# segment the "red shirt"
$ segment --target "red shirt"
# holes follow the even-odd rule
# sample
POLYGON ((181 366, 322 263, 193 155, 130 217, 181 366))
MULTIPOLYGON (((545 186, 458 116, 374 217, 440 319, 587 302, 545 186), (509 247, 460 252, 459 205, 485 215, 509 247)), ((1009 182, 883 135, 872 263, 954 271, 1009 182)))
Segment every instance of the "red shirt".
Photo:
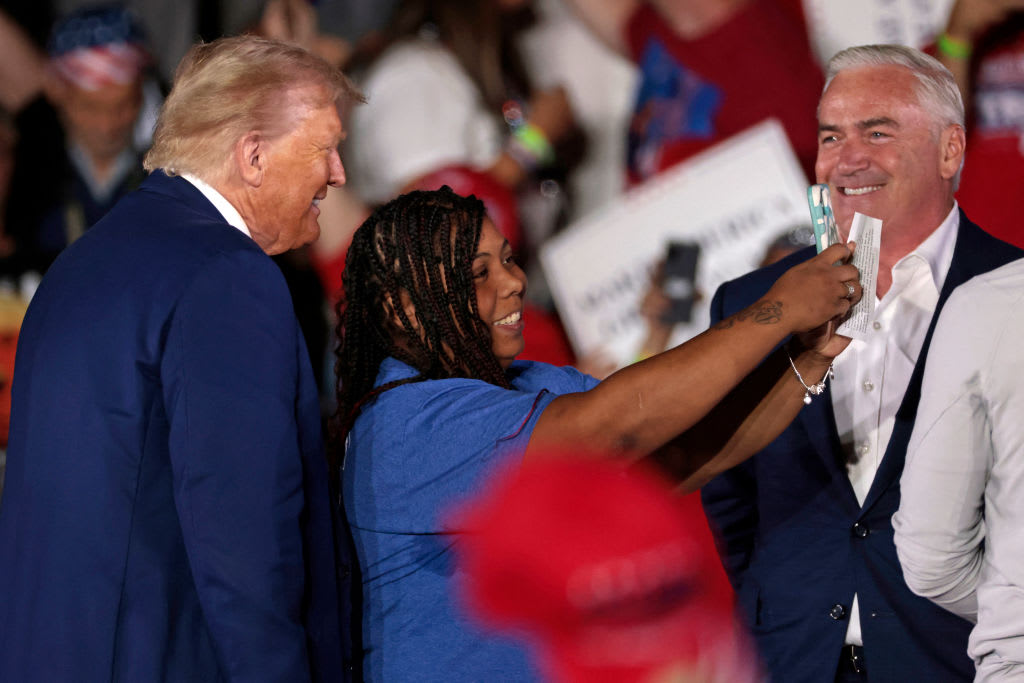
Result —
POLYGON ((816 110, 824 79, 811 51, 799 1, 753 0, 725 23, 706 35, 689 41, 679 37, 655 9, 643 3, 627 23, 627 45, 642 74, 629 133, 628 165, 630 182, 637 183, 771 116, 780 120, 808 177, 812 177, 817 148, 816 110))

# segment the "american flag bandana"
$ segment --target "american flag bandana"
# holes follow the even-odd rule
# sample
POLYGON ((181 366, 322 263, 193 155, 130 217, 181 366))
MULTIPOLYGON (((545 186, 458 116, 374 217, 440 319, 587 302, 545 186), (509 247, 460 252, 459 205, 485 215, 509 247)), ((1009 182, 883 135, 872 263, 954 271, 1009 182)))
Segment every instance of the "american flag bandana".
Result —
POLYGON ((75 86, 92 92, 110 84, 125 85, 134 82, 151 59, 144 45, 144 33, 134 17, 128 10, 120 7, 105 7, 77 10, 55 23, 48 46, 52 68, 60 75, 75 86))

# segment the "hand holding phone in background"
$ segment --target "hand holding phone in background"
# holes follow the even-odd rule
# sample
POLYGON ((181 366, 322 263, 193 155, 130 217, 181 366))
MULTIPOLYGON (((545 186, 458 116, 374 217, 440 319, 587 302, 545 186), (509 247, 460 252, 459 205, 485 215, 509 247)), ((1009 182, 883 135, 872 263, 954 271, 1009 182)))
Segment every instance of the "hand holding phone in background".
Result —
POLYGON ((693 305, 697 297, 696 284, 696 272, 700 250, 699 244, 673 241, 668 243, 662 273, 661 288, 669 303, 660 318, 665 324, 673 324, 691 321, 693 305))
POLYGON ((700 249, 697 244, 682 242, 669 242, 666 247, 665 256, 652 273, 650 284, 640 303, 640 313, 645 322, 646 332, 644 339, 634 359, 639 360, 658 354, 667 348, 676 323, 690 322, 694 304, 702 298, 696 287, 696 269, 700 249))

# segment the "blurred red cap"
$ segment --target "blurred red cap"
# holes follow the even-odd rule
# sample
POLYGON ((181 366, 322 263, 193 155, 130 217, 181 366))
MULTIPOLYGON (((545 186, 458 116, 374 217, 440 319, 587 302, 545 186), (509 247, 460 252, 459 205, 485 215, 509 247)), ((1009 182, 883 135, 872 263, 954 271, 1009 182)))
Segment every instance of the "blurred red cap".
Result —
POLYGON ((557 681, 756 681, 754 663, 734 622, 732 593, 713 547, 707 524, 695 499, 679 499, 660 475, 640 465, 624 470, 621 464, 596 459, 550 458, 524 464, 521 469, 498 478, 488 490, 459 514, 459 526, 469 532, 460 547, 460 560, 468 578, 468 605, 486 621, 497 627, 525 629, 540 644, 541 667, 557 681))

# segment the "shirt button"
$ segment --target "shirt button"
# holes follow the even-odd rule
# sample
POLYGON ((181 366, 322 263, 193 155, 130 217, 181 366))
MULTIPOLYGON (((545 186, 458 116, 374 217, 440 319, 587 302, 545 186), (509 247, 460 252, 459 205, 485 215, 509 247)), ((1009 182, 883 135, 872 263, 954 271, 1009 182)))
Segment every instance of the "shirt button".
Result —
POLYGON ((865 525, 858 522, 853 525, 852 530, 853 535, 858 538, 864 538, 868 536, 870 532, 869 528, 865 525))
POLYGON ((857 450, 858 454, 862 455, 866 455, 870 451, 870 447, 868 443, 862 443, 857 446, 857 450))
POLYGON ((882 326, 880 322, 876 321, 874 321, 872 325, 874 330, 880 330, 882 326))
POLYGON ((868 381, 864 381, 863 386, 864 391, 869 392, 873 391, 874 385, 871 381, 867 380, 868 381))
POLYGON ((829 616, 834 620, 843 620, 846 616, 846 609, 843 605, 839 604, 835 604, 829 611, 829 616))

